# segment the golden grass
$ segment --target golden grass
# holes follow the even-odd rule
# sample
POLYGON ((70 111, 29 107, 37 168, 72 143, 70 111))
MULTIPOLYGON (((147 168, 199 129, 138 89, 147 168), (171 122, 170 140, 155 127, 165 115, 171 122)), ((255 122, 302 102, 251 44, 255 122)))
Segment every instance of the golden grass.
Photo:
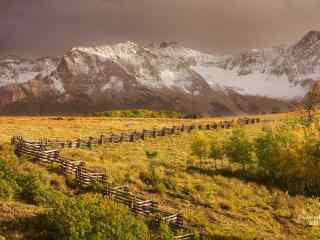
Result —
MULTIPOLYGON (((72 139, 82 137, 87 137, 91 136, 96 137, 102 134, 113 132, 118 133, 116 132, 158 128, 180 124, 203 123, 231 119, 235 119, 238 117, 211 118, 193 119, 158 119, 150 118, 152 119, 140 118, 142 119, 134 118, 130 119, 118 118, 94 117, 74 117, 70 116, 60 117, 35 117, 24 116, 20 117, 0 117, 0 142, 8 142, 13 135, 21 135, 27 138, 37 139, 40 138, 63 138, 72 139)), ((264 115, 260 118, 267 119, 275 119, 286 118, 289 114, 276 114, 274 115, 264 115)))
MULTIPOLYGON (((290 196, 282 191, 229 175, 217 174, 212 171, 203 171, 189 170, 188 165, 199 161, 191 153, 190 146, 197 132, 190 134, 185 134, 141 141, 133 143, 108 144, 90 149, 66 149, 62 152, 64 156, 87 161, 87 166, 104 169, 109 176, 109 180, 117 184, 129 184, 132 189, 143 192, 173 211, 180 211, 190 221, 204 228, 213 235, 220 237, 233 237, 241 239, 318 239, 314 236, 320 236, 320 231, 318 227, 306 228, 302 216, 315 216, 320 215, 320 208, 319 199, 308 198, 301 196, 290 196), (148 171, 149 161, 144 153, 148 150, 156 150, 159 154, 156 160, 156 171, 161 183, 155 187, 148 186, 141 178, 141 174, 148 171)), ((0 122, 0 135, 1 141, 9 141, 12 135, 22 135, 31 139, 47 137, 51 138, 60 137, 70 139, 81 137, 98 136, 104 133, 157 128, 180 124, 189 124, 196 122, 218 121, 222 118, 193 120, 169 119, 126 119, 104 118, 63 117, 63 120, 57 120, 53 117, 1 117, 0 122)), ((207 136, 223 139, 229 134, 231 130, 221 130, 217 131, 204 131, 207 136)), ((260 134, 263 125, 247 126, 249 136, 254 137, 260 134)), ((290 114, 260 116, 264 119, 279 119, 288 117, 290 114)))
MULTIPOLYGON (((110 177, 110 181, 119 184, 128 184, 137 191, 141 191, 173 211, 180 211, 189 221, 200 225, 213 235, 220 236, 238 237, 242 239, 293 239, 310 239, 305 231, 305 227, 301 219, 303 215, 320 215, 320 207, 319 200, 300 196, 294 197, 274 188, 269 189, 262 185, 230 176, 219 175, 211 171, 204 172, 191 171, 187 168, 188 162, 199 162, 191 153, 190 147, 192 141, 197 133, 193 133, 147 140, 134 143, 109 144, 92 149, 67 149, 63 151, 63 155, 77 159, 86 160, 89 167, 98 167, 104 169, 110 177), (156 160, 156 172, 161 181, 160 186, 152 187, 143 182, 140 175, 149 170, 149 161, 145 155, 146 150, 158 151, 159 155, 156 160), (305 205, 313 206, 308 210, 305 205)), ((204 131, 207 136, 223 139, 230 134, 231 130, 221 130, 217 131, 204 131)), ((247 130, 251 137, 255 137, 261 133, 262 126, 248 126, 247 130)))

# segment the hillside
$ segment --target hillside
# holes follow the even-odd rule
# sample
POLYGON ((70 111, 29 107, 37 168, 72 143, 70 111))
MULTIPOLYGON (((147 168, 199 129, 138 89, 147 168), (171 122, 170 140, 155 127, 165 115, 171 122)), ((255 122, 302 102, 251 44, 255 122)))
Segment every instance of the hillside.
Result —
POLYGON ((292 101, 299 101, 305 96, 313 82, 320 78, 320 43, 319 32, 311 31, 299 41, 286 48, 256 49, 242 52, 231 56, 220 56, 207 54, 183 47, 175 43, 168 43, 154 44, 146 47, 130 42, 109 46, 83 47, 75 47, 66 52, 63 56, 56 58, 49 57, 33 60, 28 60, 13 56, 0 58, 0 108, 2 113, 11 114, 24 114, 90 113, 117 109, 146 108, 157 110, 173 110, 186 113, 197 113, 214 115, 270 112, 275 109, 286 110, 292 101))
MULTIPOLYGON (((104 169, 108 176, 108 180, 117 185, 128 184, 133 192, 140 192, 155 200, 172 212, 178 211, 183 214, 187 221, 196 225, 198 229, 204 229, 212 239, 313 239, 317 239, 318 227, 306 226, 303 216, 315 216, 320 214, 319 198, 290 194, 278 187, 258 181, 252 175, 243 173, 241 167, 236 164, 231 163, 227 160, 217 162, 220 170, 214 171, 211 165, 202 165, 198 158, 192 154, 191 147, 193 142, 199 135, 199 131, 195 131, 190 134, 185 133, 130 143, 110 143, 89 149, 85 147, 80 149, 62 149, 61 154, 68 159, 85 160, 88 167, 95 169, 104 169), (150 181, 150 159, 145 155, 146 151, 158 151, 154 164, 156 184, 150 181)), ((64 139, 86 138, 90 136, 98 136, 102 133, 107 134, 125 131, 159 128, 163 126, 220 121, 221 119, 178 120, 174 119, 142 119, 74 118, 70 117, 60 118, 25 118, 3 118, 0 123, 1 137, 6 143, 10 140, 10 136, 21 133, 29 139, 36 139, 46 137, 64 139)), ((65 178, 53 167, 30 162, 28 158, 17 159, 9 146, 5 144, 0 152, 2 158, 15 168, 15 174, 19 174, 23 171, 40 172, 42 180, 45 184, 59 190, 73 199, 78 199, 82 194, 78 190, 74 191, 71 187, 69 178, 65 178)), ((19 218, 37 216, 39 211, 46 212, 46 206, 40 202, 36 208, 34 203, 27 206, 24 199, 15 197, 11 202, 4 201, 0 206, 5 217, 10 215, 13 222, 9 223, 14 225, 19 218), (7 209, 12 208, 12 213, 7 209)), ((222 141, 231 135, 231 130, 221 129, 201 132, 208 138, 217 138, 222 141)), ((252 139, 262 134, 262 130, 271 124, 260 125, 243 127, 252 139)), ((30 232, 21 226, 16 228, 20 237, 15 239, 30 239, 30 232)), ((32 221, 26 224, 32 230, 39 228, 37 221, 32 221)), ((282 119, 291 115, 264 116, 268 119, 282 119)), ((0 227, 0 235, 13 234, 0 227)), ((95 200, 93 196, 86 196, 86 201, 90 203, 95 200)), ((143 230, 143 223, 139 222, 136 228, 143 230)), ((149 239, 141 236, 132 239, 149 239)))

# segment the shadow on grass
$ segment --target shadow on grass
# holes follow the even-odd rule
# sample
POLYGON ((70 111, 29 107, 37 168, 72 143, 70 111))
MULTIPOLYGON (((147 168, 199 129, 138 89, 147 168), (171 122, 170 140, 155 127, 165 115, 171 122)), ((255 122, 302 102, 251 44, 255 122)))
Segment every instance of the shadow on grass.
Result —
POLYGON ((193 173, 198 173, 209 176, 214 176, 219 175, 228 178, 236 178, 241 180, 247 183, 254 183, 259 185, 263 185, 269 190, 273 189, 277 189, 282 191, 286 191, 289 190, 285 187, 280 185, 279 183, 270 181, 269 179, 251 170, 239 169, 234 170, 228 167, 220 168, 221 169, 208 168, 204 168, 200 166, 188 166, 187 168, 187 172, 192 174, 193 173))
POLYGON ((17 218, 13 220, 0 221, 0 236, 4 235, 5 239, 17 239, 14 237, 18 236, 22 236, 25 237, 22 239, 42 239, 39 235, 39 230, 37 226, 40 224, 40 223, 36 214, 35 216, 21 217, 17 218))

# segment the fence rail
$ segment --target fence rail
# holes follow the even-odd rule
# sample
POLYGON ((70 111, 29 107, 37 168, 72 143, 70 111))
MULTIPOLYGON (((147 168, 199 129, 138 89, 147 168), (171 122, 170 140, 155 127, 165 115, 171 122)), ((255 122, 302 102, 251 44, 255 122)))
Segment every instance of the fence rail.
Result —
MULTIPOLYGON (((134 214, 152 218, 153 216, 158 223, 165 222, 174 229, 178 229, 186 232, 190 229, 183 225, 182 216, 176 213, 171 213, 171 215, 179 216, 169 221, 166 219, 167 213, 160 209, 158 202, 147 198, 142 194, 130 192, 128 186, 113 186, 107 182, 107 177, 105 173, 93 171, 85 167, 85 162, 81 161, 74 161, 60 157, 58 150, 46 150, 46 147, 37 142, 29 142, 20 137, 16 137, 11 141, 15 149, 15 153, 19 156, 25 155, 31 157, 37 162, 45 164, 54 164, 60 166, 62 174, 73 174, 77 182, 82 186, 86 187, 99 182, 104 187, 103 195, 119 203, 126 205, 134 214), (161 218, 158 218, 159 214, 161 218)), ((188 233, 182 235, 178 235, 173 239, 191 239, 194 234, 188 233)))
POLYGON ((161 129, 145 130, 139 132, 135 132, 116 134, 111 134, 107 136, 102 135, 98 138, 89 137, 88 139, 78 139, 74 141, 58 140, 42 139, 37 141, 31 140, 26 140, 20 136, 14 136, 11 140, 12 145, 14 145, 15 153, 19 156, 25 155, 31 157, 37 162, 45 164, 54 164, 60 167, 62 174, 73 174, 76 180, 80 185, 85 187, 97 183, 102 184, 103 188, 103 195, 115 201, 125 205, 135 214, 153 218, 157 223, 166 223, 176 232, 184 232, 173 237, 178 240, 192 239, 193 235, 191 225, 186 225, 182 216, 178 213, 173 213, 160 208, 158 202, 147 198, 142 194, 130 192, 128 186, 112 186, 107 180, 107 174, 86 168, 85 161, 76 161, 60 157, 60 153, 59 149, 67 147, 72 148, 89 147, 109 143, 134 142, 139 140, 143 140, 147 138, 155 138, 161 136, 171 135, 186 132, 190 133, 193 129, 206 130, 225 128, 230 128, 236 124, 245 125, 259 123, 261 119, 255 118, 244 118, 237 121, 222 121, 218 123, 202 124, 198 124, 175 126, 169 128, 165 127, 161 129))
POLYGON ((94 146, 106 144, 111 143, 134 142, 151 138, 163 137, 163 136, 179 134, 184 132, 189 133, 194 130, 208 130, 225 129, 230 128, 236 124, 241 125, 246 125, 259 123, 262 121, 258 118, 241 118, 236 121, 234 120, 228 121, 224 121, 202 124, 198 124, 184 125, 168 127, 164 127, 160 129, 145 130, 114 134, 114 133, 104 135, 104 133, 98 137, 90 137, 81 139, 81 138, 73 140, 41 139, 37 141, 30 141, 29 143, 35 144, 39 144, 45 146, 58 149, 65 148, 77 148, 86 147, 90 148, 94 146))

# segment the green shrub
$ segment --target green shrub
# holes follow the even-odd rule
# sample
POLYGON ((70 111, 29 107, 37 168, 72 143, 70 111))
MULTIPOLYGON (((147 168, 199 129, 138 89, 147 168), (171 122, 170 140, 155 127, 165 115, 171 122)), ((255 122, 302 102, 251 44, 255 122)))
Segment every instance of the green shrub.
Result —
POLYGON ((0 159, 0 199, 4 199, 8 200, 14 197, 17 187, 15 180, 14 171, 8 165, 4 160, 0 159))
POLYGON ((200 158, 201 161, 207 157, 209 153, 210 147, 208 140, 204 134, 202 133, 198 133, 193 141, 191 145, 191 149, 193 154, 194 155, 200 158))
POLYGON ((285 188, 292 193, 304 193, 314 195, 318 195, 320 192, 320 178, 319 174, 320 168, 320 123, 311 123, 307 125, 300 123, 293 123, 280 126, 267 132, 256 140, 256 153, 258 160, 258 165, 265 175, 278 185, 285 188))
POLYGON ((113 204, 106 203, 101 197, 89 195, 85 197, 73 199, 69 199, 57 205, 46 213, 39 216, 40 230, 40 238, 47 239, 81 240, 93 239, 96 240, 115 239, 122 240, 149 239, 149 233, 147 227, 141 222, 135 218, 125 209, 113 204))
POLYGON ((215 139, 211 139, 210 144, 209 157, 213 159, 214 159, 215 163, 215 169, 217 169, 217 159, 223 159, 224 153, 224 148, 222 143, 216 139, 214 138, 215 139))
POLYGON ((304 173, 302 172, 304 168, 304 156, 303 158, 304 147, 303 138, 298 137, 294 131, 288 126, 283 126, 268 132, 263 136, 257 139, 256 144, 256 149, 259 167, 263 169, 265 174, 274 182, 278 182, 276 183, 293 191, 292 187, 296 188, 303 188, 303 177, 304 173))
POLYGON ((95 116, 102 117, 106 117, 125 118, 182 118, 182 114, 174 111, 154 111, 146 109, 131 109, 127 110, 116 110, 96 113, 95 116))
POLYGON ((40 177, 41 176, 36 175, 32 173, 22 173, 17 176, 16 180, 19 187, 20 188, 19 195, 20 198, 28 203, 32 204, 41 205, 45 205, 49 206, 60 200, 63 198, 63 194, 59 192, 44 184, 40 177))
POLYGON ((161 223, 160 226, 160 239, 163 240, 172 240, 174 239, 174 235, 169 226, 166 224, 161 223))
POLYGON ((15 194, 15 189, 9 181, 6 181, 2 179, 0 179, 0 199, 2 199, 9 200, 13 198, 15 194))
POLYGON ((306 192, 312 195, 319 195, 320 193, 320 177, 319 173, 320 169, 320 140, 315 140, 314 138, 314 141, 309 141, 309 142, 306 146, 306 152, 305 157, 306 155, 305 164, 305 177, 304 182, 305 192, 306 192))
POLYGON ((12 168, 9 167, 8 162, 7 164, 4 160, 0 159, 0 179, 7 180, 7 181, 11 180, 14 176, 14 172, 12 168))
POLYGON ((269 130, 262 136, 256 139, 255 147, 256 149, 256 155, 258 159, 258 166, 262 169, 263 169, 265 174, 273 180, 277 179, 279 174, 280 169, 278 165, 279 163, 277 159, 277 149, 276 140, 271 130, 269 130))
POLYGON ((243 129, 237 128, 239 129, 234 129, 231 136, 227 141, 225 144, 225 148, 226 154, 230 161, 236 163, 238 163, 242 165, 244 170, 246 165, 253 163, 254 159, 253 157, 254 152, 254 148, 252 143, 250 142, 248 137, 244 131, 243 129))

